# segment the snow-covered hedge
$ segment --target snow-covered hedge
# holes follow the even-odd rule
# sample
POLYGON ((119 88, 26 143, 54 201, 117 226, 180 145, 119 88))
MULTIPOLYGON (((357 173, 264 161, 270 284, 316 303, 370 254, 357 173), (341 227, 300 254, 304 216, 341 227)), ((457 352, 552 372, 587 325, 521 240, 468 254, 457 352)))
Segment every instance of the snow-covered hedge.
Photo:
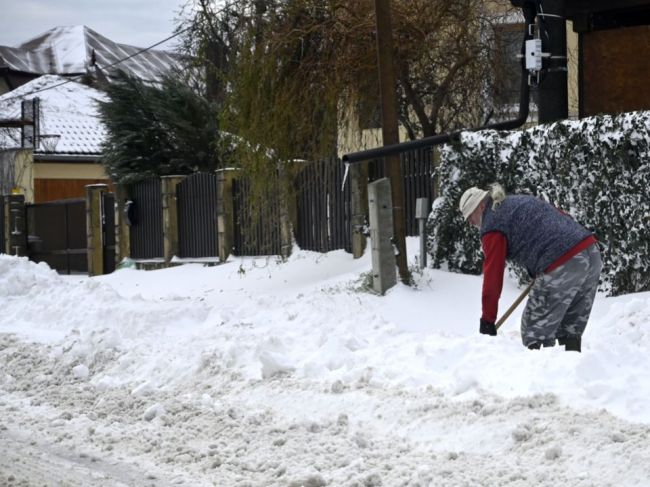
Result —
POLYGON ((477 274, 481 272, 482 259, 478 232, 464 223, 457 208, 460 195, 469 186, 484 187, 497 180, 511 193, 524 193, 536 195, 570 213, 576 220, 595 232, 605 249, 603 254, 605 266, 601 278, 601 288, 613 295, 650 289, 650 112, 635 112, 614 116, 601 116, 537 126, 526 131, 510 132, 485 131, 464 134, 458 144, 443 146, 440 170, 440 196, 434 203, 428 226, 429 248, 434 268, 446 264, 450 270, 477 274))

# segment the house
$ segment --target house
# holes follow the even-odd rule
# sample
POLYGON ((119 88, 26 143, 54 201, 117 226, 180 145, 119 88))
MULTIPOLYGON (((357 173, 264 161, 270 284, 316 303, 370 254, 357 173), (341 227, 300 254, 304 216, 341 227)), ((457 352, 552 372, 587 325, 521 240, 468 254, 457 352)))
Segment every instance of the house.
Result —
POLYGON ((85 185, 97 183, 111 183, 100 162, 102 154, 101 148, 106 132, 98 117, 97 100, 106 100, 106 96, 100 89, 103 83, 110 83, 118 69, 122 70, 153 85, 178 65, 178 56, 162 50, 146 50, 112 41, 85 26, 55 27, 16 47, 0 46, 0 193, 22 192, 28 202, 36 203, 84 196, 85 185))
POLYGON ((34 132, 25 137, 26 126, 0 128, 0 161, 4 168, 3 193, 16 190, 25 195, 27 202, 41 202, 83 196, 85 185, 96 183, 111 183, 100 163, 102 142, 105 136, 105 129, 99 119, 97 101, 104 101, 108 98, 103 92, 70 79, 55 75, 45 75, 26 83, 15 90, 0 96, 0 112, 5 120, 20 120, 25 117, 24 106, 35 107, 34 132), (14 167, 12 178, 9 168, 14 167))
POLYGON ((63 26, 51 29, 15 47, 0 46, 0 94, 13 90, 29 81, 45 74, 55 74, 67 77, 77 77, 85 75, 100 81, 108 79, 119 69, 148 82, 155 83, 165 74, 178 65, 178 56, 167 51, 150 49, 145 51, 141 48, 115 42, 85 26, 63 26))

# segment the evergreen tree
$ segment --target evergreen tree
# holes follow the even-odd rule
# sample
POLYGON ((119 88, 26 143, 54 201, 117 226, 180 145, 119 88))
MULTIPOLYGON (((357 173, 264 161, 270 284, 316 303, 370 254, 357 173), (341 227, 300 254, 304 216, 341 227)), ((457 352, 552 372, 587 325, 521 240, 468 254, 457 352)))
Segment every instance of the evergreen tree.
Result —
POLYGON ((192 173, 198 171, 211 171, 219 166, 218 139, 218 115, 216 107, 191 89, 177 77, 167 76, 160 86, 151 86, 134 77, 121 73, 116 82, 107 87, 109 101, 100 103, 100 116, 107 129, 107 137, 103 147, 104 153, 103 163, 112 179, 117 182, 131 182, 155 176, 192 173))

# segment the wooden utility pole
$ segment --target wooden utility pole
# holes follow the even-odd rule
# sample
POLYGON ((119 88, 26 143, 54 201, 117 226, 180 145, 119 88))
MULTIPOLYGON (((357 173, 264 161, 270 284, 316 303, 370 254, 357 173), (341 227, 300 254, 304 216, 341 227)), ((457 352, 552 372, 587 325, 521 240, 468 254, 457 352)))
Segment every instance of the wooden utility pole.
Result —
MULTIPOLYGON (((390 0, 375 0, 375 6, 377 33, 377 52, 382 113, 382 133, 384 146, 399 143, 397 95, 397 87, 395 74, 391 19, 390 0)), ((399 155, 385 157, 385 173, 391 184, 393 211, 394 243, 397 249, 396 261, 401 281, 408 284, 410 280, 410 275, 408 270, 405 237, 405 218, 403 180, 401 172, 399 155)))

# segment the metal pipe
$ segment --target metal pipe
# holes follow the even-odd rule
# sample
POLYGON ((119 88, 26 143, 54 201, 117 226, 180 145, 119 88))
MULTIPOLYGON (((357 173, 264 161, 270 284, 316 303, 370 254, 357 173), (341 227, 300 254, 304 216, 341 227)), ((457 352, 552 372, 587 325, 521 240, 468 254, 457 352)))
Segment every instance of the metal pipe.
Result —
MULTIPOLYGON (((415 140, 347 154, 341 159, 345 163, 356 163, 402 153, 408 151, 442 144, 459 140, 462 132, 491 129, 496 130, 512 130, 521 126, 526 122, 529 112, 529 102, 530 96, 527 72, 525 66, 525 61, 522 57, 522 74, 520 92, 519 114, 515 119, 489 124, 474 128, 437 135, 415 140)), ((522 6, 522 8, 526 22, 524 37, 522 44, 522 53, 523 55, 525 41, 532 37, 528 26, 534 23, 536 14, 534 6, 527 3, 522 6)))

